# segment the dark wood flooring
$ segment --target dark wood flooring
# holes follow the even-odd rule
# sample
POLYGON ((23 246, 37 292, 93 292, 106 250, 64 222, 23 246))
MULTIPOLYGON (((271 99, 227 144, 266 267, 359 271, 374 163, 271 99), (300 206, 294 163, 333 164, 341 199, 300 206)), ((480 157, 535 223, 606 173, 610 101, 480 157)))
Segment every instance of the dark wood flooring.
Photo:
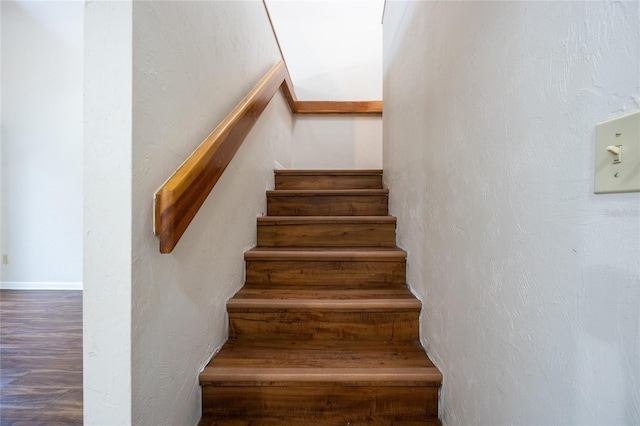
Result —
POLYGON ((82 291, 34 291, 0 290, 0 426, 53 425, 71 425, 82 424, 83 409, 82 380, 82 291))

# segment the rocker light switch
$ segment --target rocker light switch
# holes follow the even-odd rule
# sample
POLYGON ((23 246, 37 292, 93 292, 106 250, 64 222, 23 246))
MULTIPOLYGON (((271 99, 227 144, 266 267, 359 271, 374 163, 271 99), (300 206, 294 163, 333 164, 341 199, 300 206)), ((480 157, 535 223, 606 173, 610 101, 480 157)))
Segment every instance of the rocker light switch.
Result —
POLYGON ((631 114, 602 122, 596 125, 596 149, 595 182, 594 193, 609 193, 632 192, 640 191, 640 111, 631 114))

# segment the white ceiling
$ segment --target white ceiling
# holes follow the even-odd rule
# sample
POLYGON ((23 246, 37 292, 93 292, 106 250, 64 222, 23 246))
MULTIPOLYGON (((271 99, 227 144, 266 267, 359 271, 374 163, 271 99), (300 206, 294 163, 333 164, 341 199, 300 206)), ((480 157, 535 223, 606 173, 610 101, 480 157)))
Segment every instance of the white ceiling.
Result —
POLYGON ((299 99, 320 100, 379 100, 382 96, 382 19, 384 0, 265 0, 299 99))

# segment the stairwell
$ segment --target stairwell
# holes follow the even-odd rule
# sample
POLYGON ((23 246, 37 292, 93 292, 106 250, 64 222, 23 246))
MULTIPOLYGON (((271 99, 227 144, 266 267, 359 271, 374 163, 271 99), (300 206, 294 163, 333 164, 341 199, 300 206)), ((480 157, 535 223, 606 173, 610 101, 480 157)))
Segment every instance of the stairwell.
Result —
POLYGON ((395 246, 395 218, 388 215, 388 190, 382 188, 382 170, 342 171, 283 170, 275 172, 275 190, 267 192, 267 216, 257 219, 257 247, 245 253, 246 284, 228 303, 229 339, 200 375, 203 415, 200 425, 280 425, 287 424, 338 425, 374 424, 385 425, 438 425, 438 393, 442 377, 419 344, 419 318, 421 304, 406 287, 406 252, 395 246))

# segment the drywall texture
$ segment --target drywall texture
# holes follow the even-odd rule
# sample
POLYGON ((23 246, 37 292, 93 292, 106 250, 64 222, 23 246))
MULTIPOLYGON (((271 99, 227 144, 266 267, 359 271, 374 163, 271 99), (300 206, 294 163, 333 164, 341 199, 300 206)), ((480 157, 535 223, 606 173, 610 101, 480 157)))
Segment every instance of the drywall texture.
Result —
POLYGON ((85 6, 84 159, 84 263, 83 316, 83 410, 85 425, 126 425, 131 423, 131 268, 132 248, 131 212, 132 206, 131 174, 132 130, 132 2, 120 1, 88 1, 85 6))
MULTIPOLYGON (((381 21, 383 1, 321 1, 303 2, 266 0, 267 6, 299 100, 326 100, 349 101, 382 99, 382 28, 381 21)), ((294 118, 293 168, 381 168, 382 158, 382 121, 380 117, 306 116, 301 115, 294 118)))
POLYGON ((335 115, 317 116, 297 115, 294 119, 294 125, 292 151, 292 168, 309 169, 382 169, 382 118, 378 116, 339 116, 335 115))
POLYGON ((398 243, 408 251, 408 281, 424 303, 420 338, 444 375, 441 419, 446 425, 640 424, 640 193, 593 195, 595 123, 640 108, 640 11, 638 2, 440 2, 388 2, 384 23, 384 164, 392 214, 398 216, 398 243))
POLYGON ((382 96, 382 29, 381 20, 383 5, 383 0, 297 1, 266 0, 266 3, 295 87, 297 97, 302 100, 338 100, 342 101, 363 100, 380 100, 382 96))
POLYGON ((266 213, 265 190, 273 187, 273 172, 275 161, 290 168, 292 117, 281 93, 276 95, 244 143, 172 253, 164 256, 159 253, 157 239, 152 233, 152 195, 274 64, 281 59, 263 2, 164 2, 135 1, 133 5, 133 161, 132 346, 132 423, 142 425, 167 424, 195 425, 200 415, 200 391, 197 374, 227 336, 226 301, 242 286, 244 279, 243 251, 255 245, 256 217, 266 213))
MULTIPOLYGON (((3 179, 3 171, 6 167, 3 162, 2 149, 2 135, 1 128, 4 127, 0 124, 0 254, 5 253, 4 248, 4 240, 3 235, 6 235, 6 228, 3 220, 2 220, 5 215, 5 203, 2 197, 4 190, 2 185, 3 179)), ((2 29, 2 5, 0 2, 0 123, 2 119, 2 77, 2 29)), ((4 265, 2 261, 0 261, 0 283, 4 274, 4 265)))
POLYGON ((8 255, 9 263, 2 268, 3 288, 9 281, 13 287, 35 287, 54 288, 58 285, 82 287, 82 139, 83 3, 79 1, 58 2, 2 1, 1 43, 2 129, 2 253, 8 255))
MULTIPOLYGON (((0 131, 0 253, 4 253, 4 236, 6 233, 4 222, 2 219, 5 215, 4 208, 5 204, 2 198, 4 191, 2 184, 2 171, 6 167, 2 161, 2 131, 0 131)), ((2 5, 0 2, 0 123, 2 122, 2 5)), ((4 273, 4 264, 0 260, 0 282, 2 282, 2 277, 4 273)), ((2 130, 2 125, 0 124, 0 128, 2 130)))

